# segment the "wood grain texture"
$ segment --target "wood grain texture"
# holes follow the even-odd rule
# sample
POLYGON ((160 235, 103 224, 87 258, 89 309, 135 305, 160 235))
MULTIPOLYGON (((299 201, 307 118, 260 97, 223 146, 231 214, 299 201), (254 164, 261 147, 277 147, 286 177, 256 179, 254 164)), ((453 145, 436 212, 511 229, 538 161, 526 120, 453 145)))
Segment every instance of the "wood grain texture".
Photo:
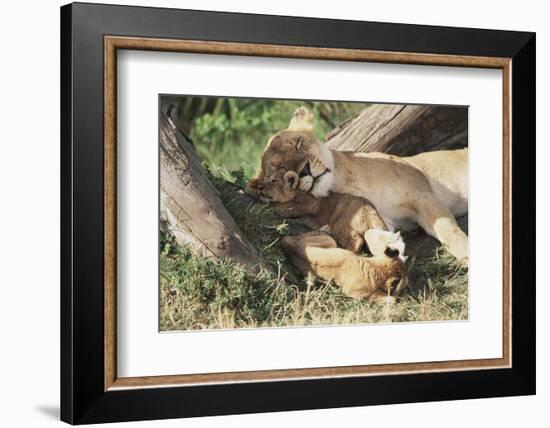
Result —
POLYGON ((116 188, 117 184, 116 145, 116 50, 112 44, 105 42, 104 51, 105 58, 104 67, 104 113, 105 117, 104 126, 104 327, 105 331, 104 338, 104 387, 106 391, 116 381, 116 333, 117 329, 116 318, 116 272, 117 267, 116 238, 117 234, 116 225, 117 221, 116 214, 116 188))
POLYGON ((461 371, 474 369, 496 369, 508 366, 503 358, 498 359, 468 360, 433 362, 394 364, 368 365, 295 369, 256 371, 181 375, 118 378, 110 389, 123 389, 147 387, 164 387, 178 385, 196 385, 270 381, 279 380, 294 380, 310 378, 331 378, 402 374, 429 372, 454 371, 461 371))
POLYGON ((399 52, 389 52, 355 49, 345 49, 280 45, 226 42, 164 39, 129 37, 106 36, 105 41, 112 44, 116 49, 131 49, 178 52, 252 56, 267 57, 275 57, 345 61, 375 62, 386 63, 455 66, 485 68, 503 68, 509 60, 501 57, 485 57, 454 55, 445 55, 399 52))
POLYGON ((105 46, 105 252, 105 389, 160 387, 178 385, 189 385, 337 377, 352 377, 373 375, 502 368, 511 366, 511 184, 512 173, 510 161, 511 139, 511 101, 510 97, 511 67, 509 58, 477 57, 453 55, 440 55, 325 48, 234 43, 105 36, 105 46), (185 375, 117 378, 116 373, 116 49, 131 49, 196 53, 257 56, 412 64, 438 65, 503 69, 503 114, 504 219, 503 346, 503 358, 486 359, 398 364, 257 371, 225 373, 212 373, 185 375))
POLYGON ((365 109, 352 119, 345 122, 327 135, 327 146, 332 149, 344 151, 381 152, 402 156, 409 156, 428 151, 450 149, 456 149, 466 147, 468 143, 468 109, 464 107, 432 106, 428 105, 407 105, 377 104, 365 109))

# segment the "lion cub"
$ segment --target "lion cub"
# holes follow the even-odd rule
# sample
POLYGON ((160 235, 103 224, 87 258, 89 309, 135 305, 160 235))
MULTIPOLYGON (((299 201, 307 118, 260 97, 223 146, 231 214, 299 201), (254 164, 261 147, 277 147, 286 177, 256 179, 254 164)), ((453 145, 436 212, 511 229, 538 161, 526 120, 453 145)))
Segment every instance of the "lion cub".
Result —
POLYGON ((407 275, 404 263, 396 257, 381 256, 377 257, 366 257, 357 255, 347 250, 337 247, 336 241, 328 234, 319 231, 315 231, 299 235, 282 237, 281 246, 284 251, 288 253, 292 261, 305 276, 309 273, 323 280, 328 281, 332 280, 347 295, 354 298, 377 300, 383 300, 389 303, 394 303, 402 290, 407 284, 407 275))
POLYGON ((328 197, 317 198, 307 192, 301 191, 298 187, 300 179, 296 172, 280 170, 269 182, 259 183, 256 189, 261 200, 272 202, 282 217, 291 218, 302 217, 306 225, 314 229, 321 229, 329 232, 337 242, 339 246, 354 253, 360 253, 366 242, 373 256, 399 256, 402 261, 406 261, 404 254, 405 246, 399 232, 395 233, 388 231, 386 225, 373 205, 363 198, 345 194, 330 193, 328 197))

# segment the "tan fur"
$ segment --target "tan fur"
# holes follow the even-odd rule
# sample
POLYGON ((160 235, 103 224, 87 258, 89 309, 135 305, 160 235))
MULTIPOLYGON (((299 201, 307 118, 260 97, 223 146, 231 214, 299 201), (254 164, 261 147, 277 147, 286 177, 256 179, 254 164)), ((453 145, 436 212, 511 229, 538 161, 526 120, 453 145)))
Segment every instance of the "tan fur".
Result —
POLYGON ((305 234, 285 237, 281 240, 281 246, 289 255, 294 263, 304 275, 310 273, 323 280, 328 281, 332 280, 347 295, 351 297, 378 300, 384 299, 393 302, 407 284, 407 276, 404 263, 397 258, 384 257, 375 257, 369 258, 356 255, 349 251, 337 247, 336 241, 328 234, 321 232, 310 232, 305 234))
POLYGON ((455 257, 467 264, 468 256, 468 238, 456 223, 455 216, 466 214, 468 203, 468 149, 429 152, 410 157, 401 157, 378 153, 344 152, 331 150, 316 140, 310 132, 304 132, 304 125, 278 132, 270 140, 262 157, 259 175, 248 183, 249 190, 262 181, 269 181, 279 170, 292 171, 301 174, 299 187, 318 197, 332 192, 349 194, 367 199, 374 205, 390 229, 405 228, 418 224, 428 233, 444 244, 455 257), (303 172, 307 166, 309 170, 305 177, 303 172))
MULTIPOLYGON (((315 229, 323 229, 329 231, 340 247, 359 254, 365 245, 365 234, 369 229, 388 230, 377 211, 368 201, 363 198, 342 194, 331 193, 328 197, 316 198, 309 193, 302 191, 298 189, 299 177, 293 170, 285 173, 282 169, 275 175, 271 181, 259 184, 257 188, 260 198, 272 202, 282 217, 289 218, 307 217, 305 223, 315 229)), ((375 246, 381 252, 372 255, 383 256, 386 247, 375 246)))

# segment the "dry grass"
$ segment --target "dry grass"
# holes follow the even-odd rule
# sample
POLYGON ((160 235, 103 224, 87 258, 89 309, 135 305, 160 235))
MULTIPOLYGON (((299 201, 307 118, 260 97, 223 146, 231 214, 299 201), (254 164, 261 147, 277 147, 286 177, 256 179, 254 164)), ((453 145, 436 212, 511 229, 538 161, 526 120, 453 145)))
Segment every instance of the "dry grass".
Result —
POLYGON ((248 277, 244 269, 228 260, 211 261, 191 254, 189 250, 178 246, 168 237, 164 237, 161 244, 160 313, 160 330, 214 329, 219 328, 245 328, 364 323, 426 321, 445 320, 463 320, 468 318, 468 291, 467 270, 458 265, 452 256, 440 248, 433 257, 409 261, 408 266, 410 280, 398 303, 394 305, 372 303, 349 298, 331 283, 317 282, 310 278, 300 278, 277 245, 280 237, 288 232, 288 223, 274 225, 267 220, 270 216, 270 208, 265 205, 252 204, 245 206, 239 205, 231 192, 224 192, 222 185, 222 196, 226 205, 244 232, 260 251, 263 257, 272 268, 263 272, 255 278, 248 277))
POLYGON ((424 261, 421 266, 416 264, 410 265, 411 285, 404 292, 398 303, 394 305, 370 303, 349 298, 331 283, 315 283, 311 278, 296 282, 290 280, 287 274, 272 275, 265 272, 255 279, 248 278, 243 268, 227 260, 214 262, 193 255, 187 250, 165 241, 161 259, 161 330, 178 330, 216 328, 242 328, 364 323, 451 320, 467 319, 468 312, 467 273, 451 257, 441 251, 432 259, 424 261))

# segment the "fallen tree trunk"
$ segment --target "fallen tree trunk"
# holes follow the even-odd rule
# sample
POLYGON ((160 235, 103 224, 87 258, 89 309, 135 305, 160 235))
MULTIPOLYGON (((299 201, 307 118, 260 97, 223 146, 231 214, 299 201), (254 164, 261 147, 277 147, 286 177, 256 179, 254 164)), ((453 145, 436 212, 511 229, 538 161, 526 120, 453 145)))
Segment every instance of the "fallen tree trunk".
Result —
POLYGON ((345 122, 326 135, 328 148, 344 151, 381 152, 402 156, 414 155, 423 152, 437 150, 462 148, 467 146, 468 136, 467 107, 426 106, 420 105, 398 105, 382 104, 368 107, 355 117, 345 122))
POLYGON ((166 98, 161 106, 160 125, 160 205, 161 229, 171 234, 179 244, 189 247, 196 253, 209 258, 230 258, 237 263, 244 265, 250 273, 258 273, 260 265, 260 257, 258 252, 242 232, 223 204, 216 189, 210 181, 205 172, 190 140, 177 129, 172 118, 176 105, 166 98))

